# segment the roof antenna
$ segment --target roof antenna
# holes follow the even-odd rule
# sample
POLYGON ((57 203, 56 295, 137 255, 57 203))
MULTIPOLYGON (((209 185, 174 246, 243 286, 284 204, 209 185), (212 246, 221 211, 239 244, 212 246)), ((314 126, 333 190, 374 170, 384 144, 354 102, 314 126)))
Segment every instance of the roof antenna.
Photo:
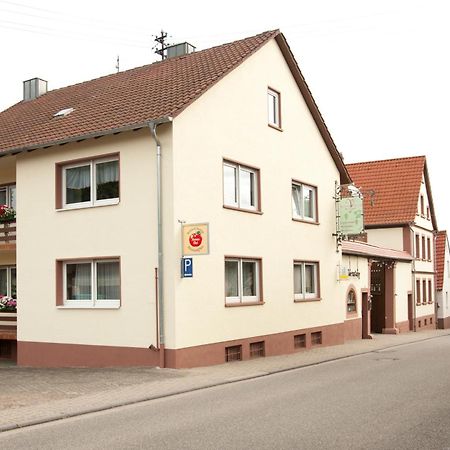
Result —
POLYGON ((152 35, 156 38, 153 40, 157 43, 156 44, 152 49, 154 50, 154 53, 160 55, 162 60, 166 59, 167 58, 166 49, 170 44, 169 45, 166 41, 167 36, 168 38, 168 33, 161 30, 160 35, 152 35))
POLYGON ((118 54, 117 58, 116 63, 115 69, 116 68, 118 74, 120 70, 120 58, 118 54))

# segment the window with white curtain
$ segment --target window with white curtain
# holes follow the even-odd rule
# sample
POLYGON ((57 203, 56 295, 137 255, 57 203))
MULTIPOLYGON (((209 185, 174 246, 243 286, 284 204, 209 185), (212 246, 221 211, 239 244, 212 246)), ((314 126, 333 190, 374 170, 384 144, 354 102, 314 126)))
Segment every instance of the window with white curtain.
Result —
POLYGON ((0 187, 0 205, 5 205, 12 208, 16 209, 16 186, 15 184, 13 185, 9 185, 0 187))
POLYGON ((110 260, 89 260, 65 262, 63 267, 64 299, 64 306, 81 307, 86 307, 115 308, 120 306, 120 265, 119 260, 112 259, 110 260))
POLYGON ((260 289, 260 260, 237 258, 227 258, 225 261, 225 290, 226 304, 253 303, 261 302, 260 289))
POLYGON ((250 210, 259 210, 259 201, 258 197, 259 183, 259 171, 255 169, 235 163, 223 161, 224 205, 236 208, 250 210))
POLYGON ((316 214, 317 206, 316 204, 317 200, 317 196, 316 192, 317 190, 315 187, 299 183, 293 182, 292 185, 292 210, 293 218, 302 220, 311 221, 317 221, 317 212, 316 214))
POLYGON ((119 163, 118 158, 107 158, 88 161, 63 167, 63 200, 65 208, 69 208, 87 206, 96 206, 106 204, 114 204, 118 202, 119 198, 119 163))
POLYGON ((296 261, 294 264, 294 299, 298 300, 315 299, 319 298, 318 272, 319 270, 318 263, 312 262, 300 262, 296 261))
POLYGON ((15 300, 17 298, 16 285, 17 287, 16 280, 16 266, 2 266, 0 269, 0 297, 6 296, 11 297, 15 300))

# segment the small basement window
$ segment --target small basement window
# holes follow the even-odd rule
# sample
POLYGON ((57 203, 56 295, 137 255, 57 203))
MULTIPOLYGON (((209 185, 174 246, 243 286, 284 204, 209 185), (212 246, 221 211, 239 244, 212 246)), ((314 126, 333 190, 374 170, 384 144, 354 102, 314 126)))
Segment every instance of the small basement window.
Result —
POLYGON ((258 342, 250 343, 250 358, 254 358, 263 357, 265 356, 265 345, 264 341, 262 341, 258 342))
POLYGON ((240 345, 236 345, 236 346, 225 347, 225 356, 226 362, 238 361, 242 360, 242 346, 240 345))

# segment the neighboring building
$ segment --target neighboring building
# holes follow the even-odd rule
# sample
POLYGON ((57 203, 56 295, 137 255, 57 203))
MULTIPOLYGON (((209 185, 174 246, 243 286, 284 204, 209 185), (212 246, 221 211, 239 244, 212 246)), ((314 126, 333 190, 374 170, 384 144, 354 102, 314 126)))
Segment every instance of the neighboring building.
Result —
POLYGON ((407 329, 398 326, 402 323, 408 323, 408 295, 411 285, 411 256, 408 252, 390 249, 355 241, 342 241, 342 265, 349 276, 341 280, 341 285, 347 301, 347 339, 355 339, 358 335, 369 339, 373 333, 383 333, 396 334, 407 329), (356 319, 360 319, 361 324, 356 323, 356 319))
POLYGON ((450 313, 449 300, 450 278, 450 250, 448 238, 446 231, 438 231, 436 235, 436 301, 438 321, 438 328, 450 328, 450 313))
POLYGON ((25 84, 25 94, 36 98, 20 102, 0 114, 0 184, 17 188, 17 242, 0 249, 2 265, 12 271, 17 265, 18 319, 17 332, 18 364, 34 366, 158 365, 168 367, 189 367, 287 353, 315 346, 342 343, 346 337, 361 338, 361 313, 352 309, 336 275, 342 256, 336 249, 335 185, 348 184, 351 180, 282 33, 273 31, 239 41, 45 93, 46 84, 36 79, 25 84), (198 227, 209 244, 209 254, 193 256, 193 278, 180 278, 182 224, 208 224, 210 229, 195 226, 191 237, 198 246, 198 227))
MULTIPOLYGON (((389 319, 385 312, 389 304, 394 303, 393 298, 373 295, 372 302, 372 319, 378 323, 374 331, 392 328, 392 332, 436 328, 434 262, 435 254, 434 237, 437 227, 426 160, 424 156, 349 164, 346 166, 355 185, 361 189, 364 195, 364 220, 367 233, 366 239, 369 244, 406 252, 412 256, 411 271, 412 277, 407 293, 402 294, 403 300, 397 299, 397 310, 402 310, 402 314, 397 314, 394 327, 387 323, 389 319)), ((372 293, 385 292, 385 286, 389 279, 406 286, 404 277, 397 278, 388 272, 396 267, 391 265, 382 267, 376 265, 371 268, 372 293)))

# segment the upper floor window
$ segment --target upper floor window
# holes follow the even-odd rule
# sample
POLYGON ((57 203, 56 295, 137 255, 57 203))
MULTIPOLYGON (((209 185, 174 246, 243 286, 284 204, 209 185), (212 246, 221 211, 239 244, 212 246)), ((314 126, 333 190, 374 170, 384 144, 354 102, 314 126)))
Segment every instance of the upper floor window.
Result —
POLYGON ((63 302, 65 306, 80 307, 91 307, 116 308, 120 306, 120 262, 116 259, 109 260, 90 260, 68 261, 63 263, 63 302))
POLYGON ((424 196, 422 193, 420 196, 420 213, 423 217, 425 213, 424 204, 424 196))
POLYGON ((318 263, 312 262, 306 262, 294 261, 294 300, 319 299, 319 267, 318 263))
POLYGON ((432 260, 431 245, 431 238, 429 237, 427 237, 427 258, 430 262, 432 260))
POLYGON ((63 207, 68 208, 87 206, 94 206, 117 203, 119 199, 119 161, 116 156, 111 158, 106 158, 90 160, 68 165, 62 167, 62 193, 63 207))
POLYGON ((317 188, 315 187, 295 182, 292 182, 292 210, 293 218, 296 219, 311 221, 317 221, 317 188))
POLYGON ((241 165, 241 164, 224 161, 223 164, 224 202, 224 206, 232 207, 241 209, 259 211, 259 170, 241 165))
POLYGON ((426 252, 426 245, 425 236, 422 236, 422 260, 426 260, 427 259, 426 252))
POLYGON ((415 257, 416 259, 420 259, 420 236, 419 234, 415 234, 415 257))
POLYGON ((255 259, 233 258, 225 258, 225 296, 226 304, 255 303, 261 302, 261 290, 260 260, 255 259))
POLYGON ((10 185, 2 186, 0 188, 0 205, 5 205, 14 209, 16 209, 16 187, 15 183, 10 185))
POLYGON ((268 124, 277 128, 281 128, 281 120, 280 97, 280 93, 274 90, 269 88, 267 92, 268 112, 268 124))

